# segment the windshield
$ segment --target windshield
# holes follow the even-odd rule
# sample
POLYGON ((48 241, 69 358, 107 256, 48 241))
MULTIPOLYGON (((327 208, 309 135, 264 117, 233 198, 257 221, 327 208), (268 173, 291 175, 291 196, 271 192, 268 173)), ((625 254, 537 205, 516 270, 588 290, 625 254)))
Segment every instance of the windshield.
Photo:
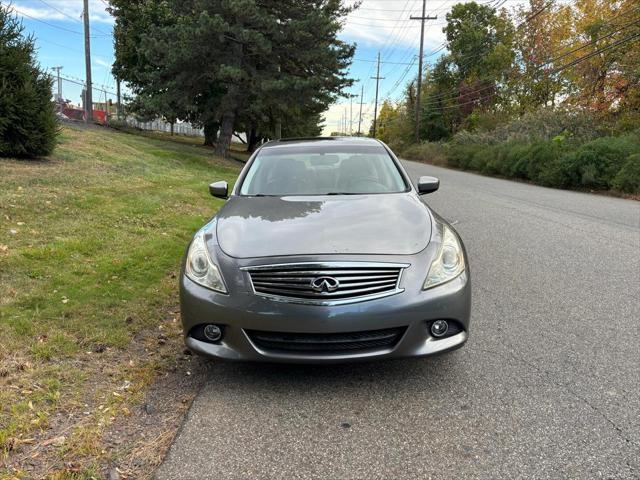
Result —
POLYGON ((395 193, 406 191, 407 186, 399 170, 387 151, 380 145, 305 145, 301 146, 289 145, 263 148, 252 163, 240 188, 240 195, 264 195, 275 196, 298 195, 337 195, 360 194, 395 193))

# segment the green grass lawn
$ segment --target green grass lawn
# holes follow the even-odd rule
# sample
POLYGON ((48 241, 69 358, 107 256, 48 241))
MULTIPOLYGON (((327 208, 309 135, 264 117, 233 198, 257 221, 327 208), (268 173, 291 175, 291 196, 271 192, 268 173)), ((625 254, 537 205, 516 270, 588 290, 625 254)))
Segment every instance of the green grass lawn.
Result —
MULTIPOLYGON (((233 184, 240 164, 215 158, 209 150, 198 146, 96 128, 63 127, 58 148, 51 157, 40 161, 0 159, 0 462, 20 450, 20 446, 31 445, 61 422, 60 417, 76 413, 94 402, 111 409, 104 415, 97 410, 84 425, 93 433, 88 436, 81 423, 71 422, 62 441, 56 441, 60 458, 99 455, 97 442, 91 440, 108 421, 127 410, 127 397, 142 393, 159 368, 157 360, 136 360, 131 340, 149 330, 156 334, 159 323, 177 303, 177 274, 181 257, 191 236, 223 203, 208 196, 207 183, 221 178, 233 184), (114 385, 130 381, 131 387, 117 395, 111 395, 114 385)), ((91 477, 90 469, 76 478, 91 477)))

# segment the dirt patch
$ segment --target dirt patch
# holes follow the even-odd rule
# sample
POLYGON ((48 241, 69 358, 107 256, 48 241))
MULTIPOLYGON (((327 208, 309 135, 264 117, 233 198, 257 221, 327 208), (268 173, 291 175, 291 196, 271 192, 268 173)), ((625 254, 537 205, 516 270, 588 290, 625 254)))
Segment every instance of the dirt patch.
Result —
MULTIPOLYGON (((143 479, 150 478, 165 456, 184 417, 205 379, 208 360, 193 355, 184 347, 178 314, 174 308, 160 324, 158 330, 138 335, 125 350, 96 347, 93 352, 87 352, 77 361, 92 364, 92 377, 87 380, 103 392, 110 391, 110 395, 94 396, 90 394, 74 402, 75 408, 57 411, 49 420, 46 427, 30 436, 13 438, 10 443, 10 450, 0 465, 0 478, 14 479, 55 479, 74 478, 143 479), (122 373, 123 365, 129 368, 126 373, 122 373)), ((22 388, 12 384, 8 374, 4 376, 4 388, 22 388)), ((21 371, 30 367, 16 359, 15 367, 21 371)))
POLYGON ((113 424, 105 433, 103 442, 107 451, 113 452, 113 461, 102 465, 101 472, 106 478, 113 477, 137 479, 151 478, 155 470, 162 462, 191 404, 205 380, 207 360, 188 354, 179 356, 173 368, 156 380, 145 396, 142 402, 134 409, 129 417, 123 417, 113 424))

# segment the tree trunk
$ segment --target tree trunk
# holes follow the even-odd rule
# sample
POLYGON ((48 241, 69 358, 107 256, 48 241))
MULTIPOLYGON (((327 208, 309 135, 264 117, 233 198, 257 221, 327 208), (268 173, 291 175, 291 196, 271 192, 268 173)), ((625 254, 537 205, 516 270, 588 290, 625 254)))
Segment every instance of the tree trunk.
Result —
POLYGON ((222 119, 220 133, 215 149, 215 153, 220 156, 227 158, 229 154, 229 150, 233 133, 233 130, 235 118, 235 109, 229 109, 222 115, 222 119))
POLYGON ((247 152, 252 153, 254 152, 260 139, 258 136, 257 132, 257 128, 253 124, 252 126, 249 133, 248 131, 247 138, 247 152))
POLYGON ((174 124, 172 121, 170 124, 170 135, 173 136, 174 134, 174 124))
POLYGON ((212 121, 204 123, 204 146, 213 146, 217 140, 218 132, 220 125, 220 123, 216 121, 212 121))

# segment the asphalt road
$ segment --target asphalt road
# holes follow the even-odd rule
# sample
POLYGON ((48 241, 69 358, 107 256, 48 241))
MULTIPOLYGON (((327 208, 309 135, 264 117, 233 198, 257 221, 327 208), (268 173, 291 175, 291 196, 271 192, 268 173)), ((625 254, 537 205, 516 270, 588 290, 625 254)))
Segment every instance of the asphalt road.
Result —
POLYGON ((428 174, 441 178, 441 189, 428 198, 430 206, 454 224, 467 245, 474 288, 471 337, 465 348, 441 357, 339 366, 283 366, 210 362, 207 380, 166 460, 158 472, 159 479, 290 479, 539 478, 612 479, 640 478, 640 202, 543 188, 407 162, 411 177, 428 174))

